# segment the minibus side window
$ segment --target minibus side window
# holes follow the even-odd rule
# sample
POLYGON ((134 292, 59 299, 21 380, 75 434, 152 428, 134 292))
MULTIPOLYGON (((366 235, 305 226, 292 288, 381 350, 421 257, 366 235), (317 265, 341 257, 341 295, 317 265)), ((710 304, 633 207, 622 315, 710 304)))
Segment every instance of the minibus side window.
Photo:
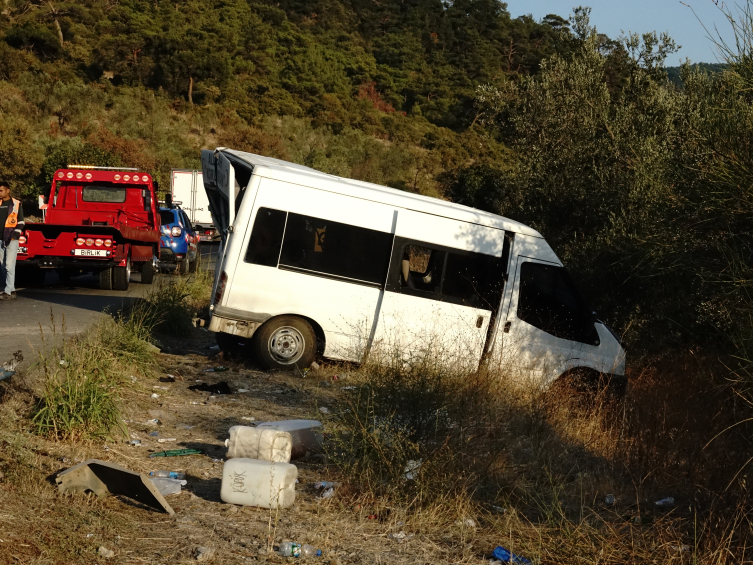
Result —
POLYGON ((492 310, 496 309, 500 301, 504 283, 504 266, 501 258, 477 253, 461 254, 449 252, 442 287, 442 295, 461 300, 465 305, 492 310))
POLYGON ((403 249, 403 256, 401 266, 401 288, 410 289, 439 295, 441 291, 441 285, 446 253, 442 251, 418 245, 406 245, 403 249))
POLYGON ((280 268, 298 270, 378 285, 383 285, 386 277, 393 241, 392 234, 329 220, 289 213, 280 258, 280 268))
POLYGON ((477 253, 458 251, 449 251, 411 243, 403 246, 400 273, 400 292, 436 300, 452 302, 473 307, 495 310, 500 300, 504 282, 504 263, 501 258, 477 253))
POLYGON ((591 317, 591 313, 565 269, 561 267, 530 262, 525 262, 521 264, 518 310, 517 314, 518 318, 558 338, 594 344, 598 344, 598 337, 591 317))
POLYGON ((284 233, 287 213, 282 211, 266 208, 260 208, 257 213, 244 261, 246 262, 264 266, 277 267, 284 233))

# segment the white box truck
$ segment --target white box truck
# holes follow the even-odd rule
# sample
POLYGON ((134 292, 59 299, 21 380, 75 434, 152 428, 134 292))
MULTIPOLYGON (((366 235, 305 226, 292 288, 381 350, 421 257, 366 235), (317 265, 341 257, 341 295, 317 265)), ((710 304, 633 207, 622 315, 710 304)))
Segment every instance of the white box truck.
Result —
POLYGON ((171 175, 171 193, 174 202, 180 205, 181 209, 185 211, 200 241, 210 241, 217 237, 217 231, 214 225, 206 192, 203 185, 203 171, 195 170, 173 169, 171 175))
POLYGON ((209 325, 221 348, 252 351, 267 368, 309 367, 317 353, 328 358, 360 362, 367 356, 429 357, 462 369, 475 370, 482 361, 544 385, 571 371, 624 376, 625 352, 617 335, 595 316, 556 254, 538 231, 510 219, 457 204, 355 180, 332 176, 303 166, 243 152, 223 148, 201 151, 204 182, 222 242, 215 280, 209 325))

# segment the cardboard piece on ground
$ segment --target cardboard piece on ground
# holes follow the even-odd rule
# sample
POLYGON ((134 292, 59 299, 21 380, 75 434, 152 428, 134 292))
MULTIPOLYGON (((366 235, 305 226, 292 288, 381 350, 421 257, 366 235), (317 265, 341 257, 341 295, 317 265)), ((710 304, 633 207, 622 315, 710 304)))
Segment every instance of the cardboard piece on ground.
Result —
POLYGON ((97 496, 103 497, 109 494, 126 496, 144 504, 173 515, 174 511, 148 477, 128 470, 117 465, 98 460, 92 459, 79 464, 60 473, 55 479, 61 493, 93 491, 97 496))

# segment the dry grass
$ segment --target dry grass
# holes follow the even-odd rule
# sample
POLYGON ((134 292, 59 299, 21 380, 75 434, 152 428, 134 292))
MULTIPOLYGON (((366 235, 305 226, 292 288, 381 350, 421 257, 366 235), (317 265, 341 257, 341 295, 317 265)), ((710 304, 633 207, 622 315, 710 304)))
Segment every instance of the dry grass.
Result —
POLYGON ((365 366, 324 365, 302 380, 299 374, 265 374, 238 363, 208 358, 212 335, 193 328, 190 338, 193 349, 204 348, 206 355, 158 355, 158 366, 117 387, 130 438, 141 439, 142 449, 84 434, 52 437, 30 434, 30 422, 40 385, 33 375, 0 384, 0 563, 92 563, 99 545, 113 548, 120 563, 189 563, 198 544, 217 548, 215 563, 283 562, 268 551, 283 539, 309 543, 324 550, 323 563, 413 564, 418 563, 482 564, 497 544, 538 563, 646 564, 663 563, 733 564, 750 560, 749 505, 745 472, 725 490, 746 455, 745 430, 736 428, 704 447, 714 435, 743 416, 715 363, 688 355, 647 363, 632 375, 626 398, 618 403, 606 396, 585 397, 576 390, 557 386, 545 394, 516 386, 496 374, 456 375, 429 365, 365 366), (259 421, 292 418, 326 418, 329 458, 314 456, 297 461, 300 480, 295 507, 278 513, 252 508, 235 510, 219 501, 220 477, 227 429, 251 415, 259 421), (189 491, 169 498, 177 514, 173 519, 129 504, 125 499, 59 495, 50 481, 54 473, 90 456, 110 460, 142 473, 164 467, 187 472, 189 491), (215 399, 186 389, 194 380, 227 381, 233 389, 244 388, 251 392, 215 399), (174 446, 203 448, 204 456, 157 461, 147 458, 148 452, 174 446), (342 481, 333 499, 319 499, 311 484, 322 479, 342 481), (160 418, 159 435, 179 438, 175 444, 159 444, 145 421, 160 418), (409 460, 422 460, 413 480, 405 479, 405 466, 409 460), (674 507, 660 510, 653 502, 669 495, 676 499, 674 507), (228 373, 203 373, 214 364, 231 365, 228 373), (174 383, 159 382, 158 377, 168 372, 180 378, 174 383), (402 532, 411 539, 402 542, 390 536, 402 532), (614 506, 603 502, 607 493, 616 497, 614 506), (317 410, 328 406, 328 417, 317 410))

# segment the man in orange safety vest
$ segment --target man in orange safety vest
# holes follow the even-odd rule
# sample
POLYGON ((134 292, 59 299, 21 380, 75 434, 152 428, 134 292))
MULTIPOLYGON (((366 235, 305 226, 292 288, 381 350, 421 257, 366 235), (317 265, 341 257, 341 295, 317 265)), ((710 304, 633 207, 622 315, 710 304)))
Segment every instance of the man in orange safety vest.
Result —
POLYGON ((9 183, 0 180, 0 221, 4 226, 3 234, 0 240, 0 287, 4 287, 0 296, 0 300, 10 300, 16 298, 15 285, 15 276, 16 258, 19 246, 19 241, 24 225, 23 209, 20 201, 11 197, 9 183))

